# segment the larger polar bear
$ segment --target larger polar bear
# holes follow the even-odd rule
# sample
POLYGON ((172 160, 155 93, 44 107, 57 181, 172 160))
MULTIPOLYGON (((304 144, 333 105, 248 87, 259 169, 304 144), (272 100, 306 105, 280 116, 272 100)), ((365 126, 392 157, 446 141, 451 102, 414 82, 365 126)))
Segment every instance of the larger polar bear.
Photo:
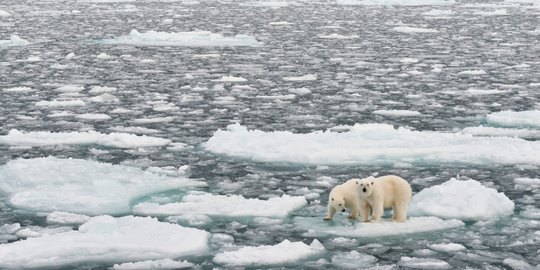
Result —
POLYGON ((371 209, 372 221, 375 222, 379 222, 384 212, 384 208, 392 208, 393 212, 392 220, 399 222, 405 222, 407 219, 407 210, 412 198, 412 191, 408 182, 402 178, 394 175, 387 175, 376 178, 370 177, 362 179, 358 179, 357 191, 360 205, 359 210, 362 221, 367 222, 369 219, 369 214, 371 209))

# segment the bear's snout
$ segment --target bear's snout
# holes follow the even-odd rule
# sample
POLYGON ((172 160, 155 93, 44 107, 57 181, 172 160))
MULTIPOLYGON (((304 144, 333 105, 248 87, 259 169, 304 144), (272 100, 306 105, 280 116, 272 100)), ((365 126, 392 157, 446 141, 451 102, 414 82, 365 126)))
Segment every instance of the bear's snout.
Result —
POLYGON ((365 192, 368 190, 365 188, 363 188, 362 191, 365 192))
POLYGON ((347 210, 343 209, 342 208, 342 212, 345 212, 347 210))

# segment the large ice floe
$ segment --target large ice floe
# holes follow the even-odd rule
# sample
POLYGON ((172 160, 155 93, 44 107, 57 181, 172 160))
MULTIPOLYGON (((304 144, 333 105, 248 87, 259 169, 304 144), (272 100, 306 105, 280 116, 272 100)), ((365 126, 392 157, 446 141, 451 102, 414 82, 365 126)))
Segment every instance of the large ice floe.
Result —
POLYGON ((61 159, 53 157, 46 158, 20 159, 11 161, 4 165, 0 166, 0 190, 9 196, 8 202, 12 207, 37 212, 49 212, 60 211, 87 215, 110 214, 123 214, 131 212, 130 202, 135 199, 148 194, 174 189, 199 186, 204 186, 201 182, 190 180, 183 176, 170 177, 145 171, 138 168, 109 164, 77 159, 61 159))
POLYGON ((267 245, 261 246, 251 246, 243 247, 235 251, 227 251, 219 253, 212 259, 217 263, 229 266, 245 266, 268 265, 272 265, 292 263, 299 260, 322 253, 326 250, 323 245, 317 240, 315 240, 309 245, 302 242, 292 242, 285 240, 280 243, 272 246, 267 245))
POLYGON ((455 219, 444 220, 433 216, 427 217, 409 217, 407 221, 402 223, 393 222, 387 218, 378 223, 373 223, 351 222, 345 217, 341 218, 337 217, 330 223, 322 220, 322 217, 295 217, 293 220, 295 225, 299 228, 307 231, 305 234, 306 236, 315 237, 332 235, 337 236, 365 238, 389 236, 393 236, 442 230, 465 226, 462 221, 455 219))
POLYGON ((118 263, 182 257, 196 255, 203 253, 208 250, 208 241, 210 234, 205 231, 193 228, 186 228, 176 224, 164 223, 152 218, 148 218, 128 216, 117 218, 109 216, 99 216, 91 219, 79 227, 78 230, 42 236, 0 245, 0 268, 17 269, 42 267, 47 268, 54 268, 69 265, 85 263, 118 263))
POLYGON ((268 132, 257 130, 250 130, 239 124, 231 124, 224 130, 217 130, 210 139, 202 145, 205 150, 218 154, 261 162, 271 162, 322 165, 335 165, 370 164, 375 165, 403 163, 408 164, 425 164, 461 163, 479 165, 506 164, 527 164, 540 165, 540 142, 506 137, 476 137, 469 134, 425 131, 416 131, 405 128, 398 128, 385 124, 357 124, 353 126, 340 127, 346 132, 320 131, 303 134, 281 131, 268 132))
POLYGON ((257 41, 254 37, 246 35, 238 35, 230 37, 223 36, 219 34, 206 31, 183 32, 173 33, 154 31, 149 31, 145 33, 141 33, 136 30, 132 30, 128 35, 116 37, 112 39, 105 39, 100 41, 101 44, 110 44, 114 45, 119 44, 143 46, 176 46, 199 47, 210 47, 233 46, 262 46, 261 42, 257 41))
POLYGON ((6 47, 25 46, 30 44, 31 43, 24 39, 23 39, 16 35, 12 35, 9 40, 0 40, 0 48, 5 47, 6 47))
POLYGON ((481 221, 500 218, 505 216, 512 215, 514 210, 514 203, 503 193, 496 192, 497 190, 483 186, 480 182, 473 180, 463 180, 451 179, 445 183, 427 188, 415 194, 411 203, 409 210, 409 215, 414 216, 437 216, 443 218, 454 218, 467 221, 481 221))
POLYGON ((0 144, 19 146, 38 146, 59 145, 63 144, 70 145, 89 145, 93 144, 107 147, 120 148, 130 148, 147 147, 164 146, 170 144, 172 140, 142 135, 140 136, 134 134, 124 133, 114 133, 106 134, 95 131, 77 132, 57 132, 39 131, 25 132, 13 129, 6 135, 0 136, 0 144))
POLYGON ((285 217, 291 212, 302 207, 308 203, 303 196, 294 196, 284 195, 264 200, 253 198, 246 198, 240 195, 216 195, 203 192, 191 192, 183 197, 181 202, 171 203, 161 205, 156 203, 145 202, 137 204, 133 207, 133 211, 138 214, 157 216, 167 216, 187 214, 200 214, 216 216, 243 217, 257 216, 268 217, 285 217))

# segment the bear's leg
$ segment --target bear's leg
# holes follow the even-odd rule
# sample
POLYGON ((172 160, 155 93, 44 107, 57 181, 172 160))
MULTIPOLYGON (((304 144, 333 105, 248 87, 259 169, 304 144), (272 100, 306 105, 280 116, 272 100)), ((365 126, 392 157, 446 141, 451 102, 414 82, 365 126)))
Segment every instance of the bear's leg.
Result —
POLYGON ((334 208, 329 205, 328 207, 328 211, 327 215, 324 219, 324 220, 329 221, 331 221, 332 220, 334 215, 336 211, 334 208))
POLYGON ((407 219, 407 215, 408 205, 406 204, 402 205, 396 204, 393 208, 393 220, 397 222, 405 222, 407 219))
POLYGON ((357 207, 355 206, 354 205, 351 209, 350 216, 349 214, 349 219, 356 219, 358 216, 359 211, 357 207))
POLYGON ((372 222, 380 222, 381 219, 384 212, 384 208, 382 200, 380 203, 377 203, 372 206, 373 207, 372 216, 372 222))
POLYGON ((371 211, 369 204, 364 204, 366 205, 360 205, 359 211, 360 213, 361 221, 363 222, 367 222, 369 219, 370 209, 371 211))

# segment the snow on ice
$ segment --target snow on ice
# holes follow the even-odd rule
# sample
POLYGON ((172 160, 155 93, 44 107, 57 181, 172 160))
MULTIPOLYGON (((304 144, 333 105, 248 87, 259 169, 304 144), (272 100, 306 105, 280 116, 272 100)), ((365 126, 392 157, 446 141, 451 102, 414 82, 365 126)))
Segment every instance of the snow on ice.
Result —
POLYGON ((131 262, 113 265, 112 270, 146 270, 167 269, 177 269, 192 268, 196 265, 187 261, 178 261, 170 259, 163 259, 159 260, 149 260, 137 262, 131 262))
POLYGON ((117 37, 112 39, 101 40, 100 43, 114 45, 121 44, 143 46, 177 46, 200 47, 227 46, 261 46, 262 44, 253 37, 246 35, 237 35, 233 37, 225 37, 219 34, 203 31, 183 32, 173 33, 154 31, 149 31, 145 33, 141 33, 136 30, 132 30, 129 35, 117 37))
POLYGON ((94 215, 103 214, 119 214, 131 212, 130 202, 134 199, 145 195, 172 189, 201 186, 205 184, 182 177, 168 177, 148 172, 137 168, 76 159, 61 159, 53 157, 46 158, 24 159, 13 160, 4 165, 0 166, 0 190, 10 195, 8 202, 12 207, 38 212, 49 212, 60 211, 78 214, 94 215))
POLYGON ((8 40, 0 40, 0 48, 5 47, 24 46, 29 45, 30 43, 30 42, 24 39, 23 39, 16 35, 11 35, 10 39, 8 40))
POLYGON ((134 206, 133 210, 135 213, 154 216, 157 215, 179 215, 188 213, 197 214, 202 214, 216 216, 227 216, 231 217, 254 216, 277 217, 285 217, 291 212, 302 207, 308 203, 303 196, 294 196, 284 195, 264 200, 253 198, 246 198, 241 195, 217 195, 201 192, 191 192, 183 197, 181 202, 160 205, 156 203, 143 202, 134 206))
POLYGON ((486 121, 489 125, 505 127, 519 127, 540 128, 540 111, 535 110, 533 111, 502 111, 489 114, 486 117, 486 121))
POLYGON ((453 218, 468 221, 482 221, 501 218, 513 214, 514 210, 514 203, 505 194, 497 192, 497 190, 483 186, 480 182, 473 180, 462 180, 452 179, 444 183, 427 188, 414 195, 409 210, 409 215, 414 216, 437 216, 443 218, 453 218))
POLYGON ((322 253, 325 251, 324 247, 318 240, 314 240, 310 245, 305 244, 302 242, 292 242, 285 240, 280 243, 272 246, 267 245, 261 246, 247 246, 234 251, 225 251, 216 255, 213 260, 218 263, 229 266, 245 266, 268 265, 274 265, 294 262, 302 259, 322 253))
POLYGON ((358 237, 365 238, 391 236, 436 231, 449 229, 464 226, 462 221, 454 219, 444 220, 434 216, 424 217, 409 217, 407 222, 401 223, 393 222, 384 218, 380 223, 367 223, 357 222, 351 223, 346 216, 342 218, 338 216, 330 223, 323 221, 322 217, 295 217, 293 220, 295 225, 299 228, 306 230, 305 236, 315 237, 331 235, 347 237, 358 237))
POLYGON ((326 165, 377 164, 393 164, 397 163, 422 164, 463 163, 479 165, 504 164, 525 164, 540 165, 540 142, 506 137, 477 137, 467 134, 424 131, 416 131, 405 128, 398 128, 385 124, 359 124, 343 127, 347 132, 320 131, 304 134, 297 134, 285 131, 266 132, 258 130, 250 130, 239 124, 228 125, 227 130, 219 130, 202 146, 208 151, 218 154, 248 159, 261 162, 285 162, 303 164, 326 165))
POLYGON ((6 244, 0 245, 0 267, 16 269, 41 267, 52 268, 87 262, 118 263, 181 257, 200 254, 208 249, 208 240, 210 236, 208 232, 192 228, 187 228, 174 224, 160 222, 152 218, 127 216, 116 218, 109 216, 98 216, 91 219, 79 227, 77 231, 71 231, 22 240, 6 244))
MULTIPOLYGON (((107 147, 124 148, 154 147, 167 145, 172 142, 168 139, 158 138, 144 135, 140 136, 134 134, 124 133, 114 133, 106 134, 94 131, 80 132, 56 132, 39 131, 25 132, 13 129, 6 135, 0 135, 0 144, 19 146, 37 146, 58 145, 62 144, 67 145, 89 145, 94 144, 107 147)), ((92 119, 92 114, 89 118, 92 119)))

